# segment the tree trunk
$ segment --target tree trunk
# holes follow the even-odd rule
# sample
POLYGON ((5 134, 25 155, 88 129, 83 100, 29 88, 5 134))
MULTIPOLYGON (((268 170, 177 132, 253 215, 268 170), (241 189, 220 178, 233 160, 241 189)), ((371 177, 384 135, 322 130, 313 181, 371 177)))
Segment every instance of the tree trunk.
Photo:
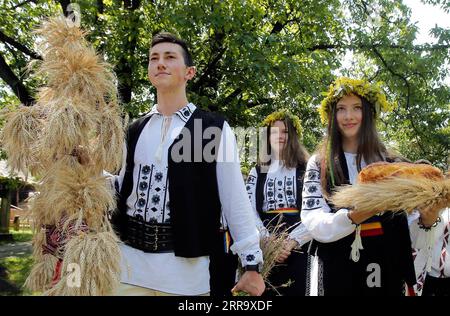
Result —
POLYGON ((10 202, 11 202, 10 192, 8 189, 8 191, 5 195, 1 197, 0 216, 0 234, 8 234, 9 232, 10 216, 10 206, 11 206, 10 202))

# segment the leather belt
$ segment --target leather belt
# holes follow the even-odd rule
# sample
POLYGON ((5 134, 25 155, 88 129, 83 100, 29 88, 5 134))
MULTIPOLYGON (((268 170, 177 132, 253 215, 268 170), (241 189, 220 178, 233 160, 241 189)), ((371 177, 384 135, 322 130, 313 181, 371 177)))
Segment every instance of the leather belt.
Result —
POLYGON ((154 253, 173 252, 173 241, 172 226, 169 224, 164 224, 158 223, 154 224, 146 222, 144 220, 129 216, 128 217, 127 234, 125 243, 135 248, 145 252, 154 253))

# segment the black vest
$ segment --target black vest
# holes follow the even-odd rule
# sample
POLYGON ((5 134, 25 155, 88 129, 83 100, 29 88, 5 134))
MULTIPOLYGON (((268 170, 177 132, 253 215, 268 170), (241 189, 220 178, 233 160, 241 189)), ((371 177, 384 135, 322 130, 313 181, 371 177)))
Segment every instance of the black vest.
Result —
MULTIPOLYGON (((256 165, 257 177, 256 187, 255 194, 255 199, 256 209, 265 227, 267 223, 276 224, 276 220, 273 220, 277 214, 266 213, 262 211, 262 207, 264 199, 264 187, 266 180, 267 176, 267 172, 261 172, 261 167, 256 165)), ((286 227, 291 227, 290 231, 296 227, 292 226, 301 221, 300 213, 301 209, 302 197, 303 180, 305 171, 305 165, 301 165, 296 168, 296 201, 297 209, 299 210, 298 214, 294 214, 287 216, 282 216, 281 220, 288 226, 286 227)))
MULTIPOLYGON (((206 161, 202 154, 199 158, 197 153, 206 151, 211 152, 216 157, 220 142, 224 119, 217 115, 197 108, 186 123, 182 131, 169 148, 168 167, 168 176, 170 200, 171 220, 173 235, 174 251, 176 256, 191 258, 209 255, 214 247, 213 241, 220 228, 220 218, 221 208, 216 175, 216 160, 206 161), (194 134, 200 131, 202 136, 208 127, 218 127, 221 133, 213 135, 212 139, 205 139, 194 134), (179 143, 185 137, 190 139, 189 146, 181 147, 179 143), (181 161, 173 155, 178 152, 188 161, 181 161), (171 150, 178 145, 176 153, 171 150), (198 122, 202 123, 199 130, 198 122), (188 148, 188 152, 182 152, 188 148)), ((118 194, 118 210, 112 217, 112 223, 121 240, 126 241, 127 209, 126 201, 132 192, 133 186, 134 155, 137 142, 142 131, 149 120, 151 116, 146 116, 137 120, 130 125, 127 134, 127 154, 125 172, 121 190, 118 194)))

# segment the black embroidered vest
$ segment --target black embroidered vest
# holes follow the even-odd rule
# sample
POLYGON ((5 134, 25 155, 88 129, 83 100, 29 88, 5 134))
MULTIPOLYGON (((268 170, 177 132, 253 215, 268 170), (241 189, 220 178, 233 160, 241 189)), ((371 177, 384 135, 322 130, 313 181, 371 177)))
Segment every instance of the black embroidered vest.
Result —
MULTIPOLYGON (((256 165, 257 177, 256 187, 255 194, 255 199, 256 209, 263 223, 267 227, 268 222, 269 224, 276 225, 279 218, 274 218, 278 215, 276 214, 267 213, 262 211, 262 207, 264 199, 264 187, 267 177, 267 172, 261 172, 261 167, 256 165)), ((300 213, 301 209, 302 196, 303 180, 304 175, 306 166, 302 165, 296 168, 296 201, 297 209, 299 210, 298 214, 294 214, 286 216, 281 216, 281 221, 288 227, 290 227, 290 230, 294 229, 296 224, 301 221, 300 213)))
MULTIPOLYGON (((182 131, 169 148, 168 167, 168 175, 173 243, 175 255, 190 258, 209 255, 214 247, 213 243, 220 228, 220 219, 221 205, 218 190, 216 175, 216 159, 207 159, 198 153, 210 152, 214 158, 219 147, 224 119, 216 114, 204 111, 197 108, 186 123, 182 131), (203 132, 210 127, 218 128, 221 134, 214 134, 204 137, 200 137, 195 134, 208 135, 203 132), (182 147, 180 141, 186 142, 187 146, 182 147), (184 158, 181 162, 178 154, 184 158)), ((146 116, 137 120, 130 125, 127 134, 127 153, 125 173, 121 189, 118 195, 118 210, 112 217, 112 223, 121 240, 126 241, 127 209, 126 201, 132 192, 133 186, 134 155, 137 142, 142 131, 149 120, 151 116, 146 116)))

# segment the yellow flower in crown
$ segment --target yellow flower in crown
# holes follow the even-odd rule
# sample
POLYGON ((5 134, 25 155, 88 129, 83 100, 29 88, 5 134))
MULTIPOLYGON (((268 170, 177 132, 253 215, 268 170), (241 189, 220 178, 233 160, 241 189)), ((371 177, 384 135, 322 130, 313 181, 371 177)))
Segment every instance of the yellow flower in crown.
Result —
POLYGON ((275 122, 278 121, 283 121, 285 118, 289 118, 292 122, 296 130, 297 134, 299 138, 302 138, 302 134, 303 130, 300 119, 296 115, 292 114, 289 110, 285 109, 281 109, 268 115, 263 121, 261 125, 264 126, 269 126, 275 122))
POLYGON ((387 101, 386 97, 381 87, 381 83, 376 83, 372 84, 365 80, 353 79, 345 77, 340 77, 332 84, 331 84, 324 100, 322 100, 319 110, 321 119, 324 124, 328 123, 328 118, 333 106, 337 103, 339 99, 346 95, 353 94, 363 97, 375 107, 375 113, 377 118, 379 117, 381 112, 385 112, 392 111, 394 104, 387 101))

